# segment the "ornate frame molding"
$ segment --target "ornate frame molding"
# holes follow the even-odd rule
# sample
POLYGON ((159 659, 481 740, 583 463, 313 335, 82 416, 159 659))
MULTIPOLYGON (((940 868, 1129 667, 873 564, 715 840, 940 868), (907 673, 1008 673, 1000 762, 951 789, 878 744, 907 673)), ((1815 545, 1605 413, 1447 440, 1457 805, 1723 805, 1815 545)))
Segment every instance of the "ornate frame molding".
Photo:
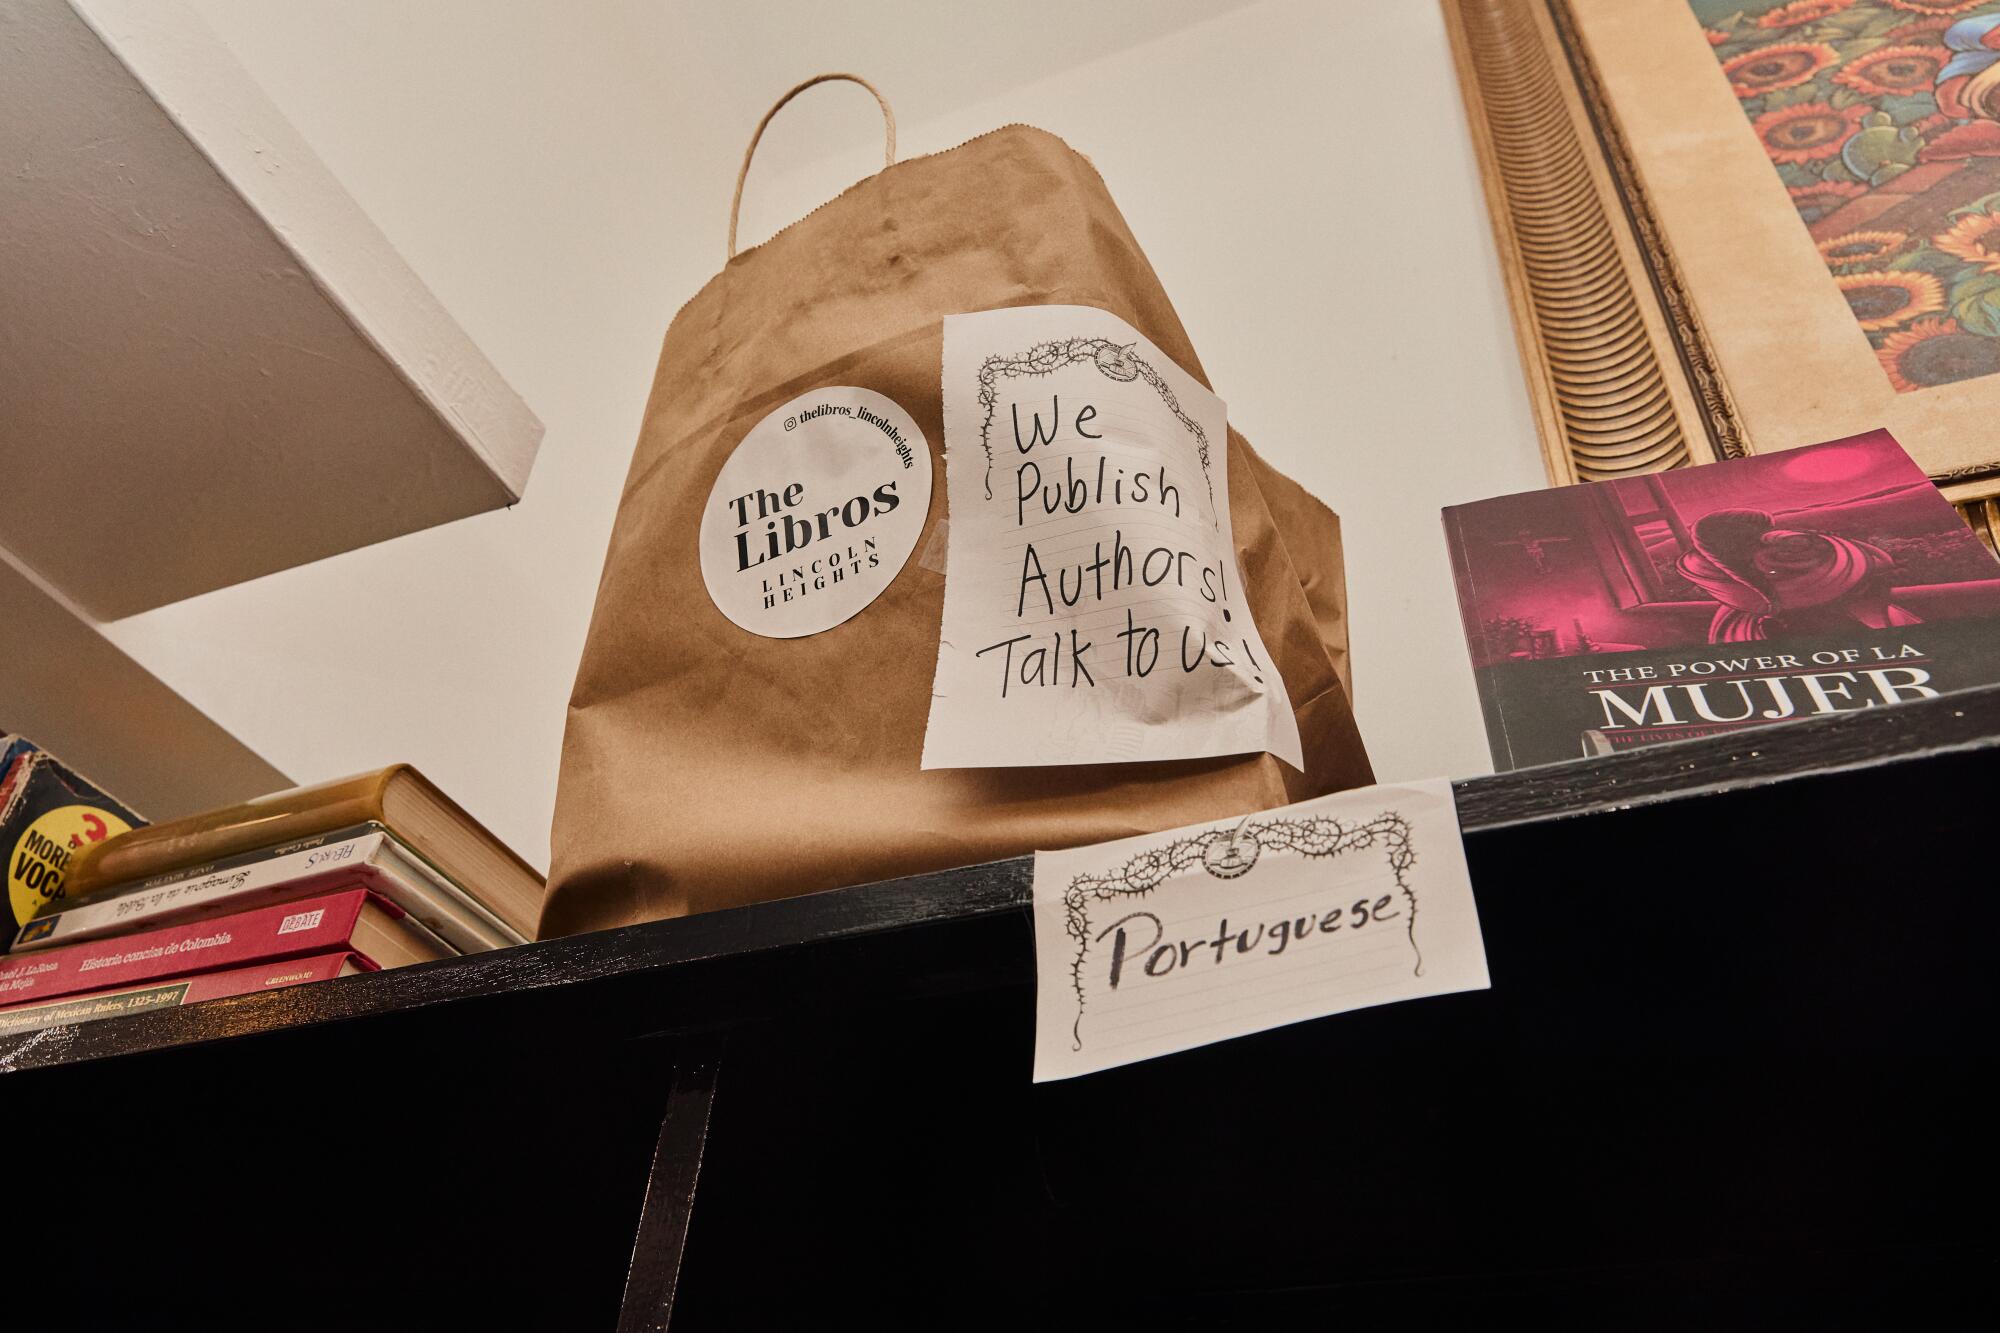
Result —
MULTIPOLYGON (((1579 40, 1568 0, 1441 0, 1552 485, 1601 480, 1745 455, 1750 452, 1723 374, 1699 323, 1596 72, 1579 40)), ((1935 479, 1960 494, 1959 511, 1988 544, 2000 549, 2000 460, 1935 479), (1964 497, 1967 482, 1992 493, 1964 497)))

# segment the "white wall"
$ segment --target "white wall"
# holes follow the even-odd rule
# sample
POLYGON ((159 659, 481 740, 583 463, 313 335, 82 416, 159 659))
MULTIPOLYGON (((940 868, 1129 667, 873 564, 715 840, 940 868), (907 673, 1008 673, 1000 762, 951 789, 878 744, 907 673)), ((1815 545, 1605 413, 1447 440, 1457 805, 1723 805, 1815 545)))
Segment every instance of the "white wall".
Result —
MULTIPOLYGON (((270 760, 303 782, 405 759, 423 768, 530 859, 544 866, 563 716, 613 513, 666 322, 721 263, 725 209, 743 143, 767 102, 805 75, 843 67, 871 76, 897 105, 904 156, 937 151, 1011 120, 1052 129, 1094 159, 1168 288, 1234 421, 1269 457, 1341 511, 1346 524, 1360 721, 1382 778, 1483 772, 1488 766, 1436 511, 1440 505, 1542 484, 1539 457, 1438 10, 1432 0, 1273 0, 1260 4, 1022 1, 1003 7, 901 1, 671 4, 656 0, 195 0, 204 16, 549 427, 522 504, 108 625, 107 635, 270 760)), ((857 88, 815 88, 772 126, 746 194, 743 242, 757 241, 880 164, 874 106, 857 88)))

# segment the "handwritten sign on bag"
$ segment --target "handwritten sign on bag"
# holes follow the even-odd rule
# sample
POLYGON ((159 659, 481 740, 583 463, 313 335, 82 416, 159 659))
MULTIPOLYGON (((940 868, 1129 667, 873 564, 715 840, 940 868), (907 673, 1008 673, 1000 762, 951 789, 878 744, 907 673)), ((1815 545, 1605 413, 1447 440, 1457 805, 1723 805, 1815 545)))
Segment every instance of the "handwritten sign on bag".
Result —
POLYGON ((1245 599, 1230 523, 1226 408, 1221 401, 1125 322, 1094 307, 1033 306, 950 317, 944 328, 943 398, 950 525, 940 651, 922 762, 924 768, 1043 765, 1204 757, 1264 751, 1302 767, 1300 737, 1286 691, 1245 599))
POLYGON ((1442 780, 1360 789, 1223 822, 1036 856, 1033 891, 1038 973, 1035 1081, 1071 1077, 1312 1018, 1409 999, 1487 988, 1490 982, 1449 783, 1442 780))

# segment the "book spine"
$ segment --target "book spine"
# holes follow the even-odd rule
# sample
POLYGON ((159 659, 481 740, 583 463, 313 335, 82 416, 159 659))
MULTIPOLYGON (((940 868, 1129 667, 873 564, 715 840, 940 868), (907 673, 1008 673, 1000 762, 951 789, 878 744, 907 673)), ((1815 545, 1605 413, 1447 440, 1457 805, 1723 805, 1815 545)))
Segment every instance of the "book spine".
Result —
POLYGON ((388 781, 399 768, 341 782, 283 792, 143 830, 141 835, 108 842, 81 858, 70 876, 78 897, 174 871, 200 857, 229 856, 298 841, 339 829, 381 820, 383 794, 388 781))
POLYGON ((64 999, 28 1005, 0 1007, 0 1037, 75 1024, 331 979, 349 971, 373 971, 373 964, 361 955, 345 951, 176 979, 144 987, 92 992, 64 999))
POLYGON ((0 959, 0 1004, 28 1002, 84 992, 135 985, 159 979, 248 966, 349 948, 368 892, 358 889, 205 920, 198 923, 119 935, 0 959))
POLYGON ((28 923, 15 938, 14 952, 23 954, 52 947, 214 916, 359 887, 376 893, 461 953, 474 953, 518 943, 491 915, 446 881, 431 878, 385 833, 210 875, 106 898, 28 923))
POLYGON ((1442 512, 1452 570, 1475 687, 1496 771, 1509 771, 1517 767, 1505 719, 1504 705, 1495 686, 1491 666, 1480 663, 1477 645, 1483 632, 1483 623, 1471 561, 1464 539, 1457 507, 1446 507, 1442 512))
POLYGON ((386 829, 378 823, 363 823, 292 841, 236 853, 204 862, 189 864, 141 878, 104 885, 84 893, 71 893, 61 910, 70 910, 114 897, 124 897, 143 891, 258 864, 275 858, 310 852, 320 848, 349 842, 374 834, 386 834, 386 829))
POLYGON ((38 917, 23 926, 13 944, 18 953, 134 930, 143 924, 161 925, 198 916, 210 915, 247 902, 260 893, 281 888, 305 893, 368 885, 355 882, 354 875, 382 845, 384 834, 372 834, 346 842, 315 847, 210 874, 203 874, 95 900, 61 912, 38 917))

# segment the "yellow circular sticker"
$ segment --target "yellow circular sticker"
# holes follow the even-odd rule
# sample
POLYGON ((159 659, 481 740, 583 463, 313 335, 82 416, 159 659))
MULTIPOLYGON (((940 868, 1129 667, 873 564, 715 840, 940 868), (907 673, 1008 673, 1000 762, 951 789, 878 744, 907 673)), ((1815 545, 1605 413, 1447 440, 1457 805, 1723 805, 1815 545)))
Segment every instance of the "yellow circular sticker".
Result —
POLYGON ((129 825, 112 812, 75 803, 46 811, 29 825, 10 852, 7 867, 8 894, 15 922, 26 923, 50 901, 62 896, 63 883, 73 859, 84 847, 131 829, 129 825))

